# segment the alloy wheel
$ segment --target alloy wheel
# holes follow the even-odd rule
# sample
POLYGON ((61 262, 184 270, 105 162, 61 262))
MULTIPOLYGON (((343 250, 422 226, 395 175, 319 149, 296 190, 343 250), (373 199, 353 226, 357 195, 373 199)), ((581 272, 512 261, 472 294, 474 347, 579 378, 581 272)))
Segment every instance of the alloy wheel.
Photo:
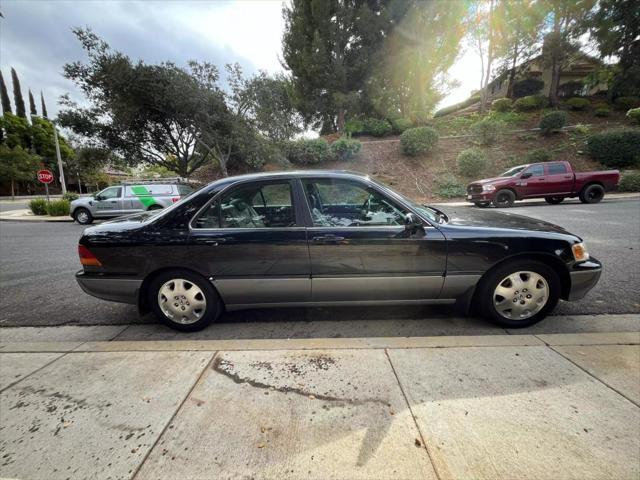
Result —
POLYGON ((494 291, 493 298, 494 306, 496 310, 502 317, 512 320, 525 320, 535 315, 543 309, 549 298, 549 286, 544 277, 537 273, 529 271, 519 271, 509 275, 499 282, 494 291))

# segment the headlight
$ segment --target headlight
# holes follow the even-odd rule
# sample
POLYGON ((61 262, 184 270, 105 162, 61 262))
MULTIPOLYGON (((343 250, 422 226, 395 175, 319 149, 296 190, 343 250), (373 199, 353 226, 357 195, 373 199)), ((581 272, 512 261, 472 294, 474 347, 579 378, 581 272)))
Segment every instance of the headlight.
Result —
POLYGON ((495 191, 495 186, 490 184, 487 184, 482 186, 483 191, 495 191))
POLYGON ((589 258, 589 254, 586 247, 584 243, 577 243, 572 245, 572 252, 575 260, 579 262, 588 260, 589 258))

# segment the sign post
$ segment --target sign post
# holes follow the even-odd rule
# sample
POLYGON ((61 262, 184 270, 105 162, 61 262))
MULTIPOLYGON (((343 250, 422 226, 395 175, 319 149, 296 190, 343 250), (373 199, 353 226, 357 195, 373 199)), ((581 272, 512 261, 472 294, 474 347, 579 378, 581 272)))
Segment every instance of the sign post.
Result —
POLYGON ((46 197, 48 202, 50 201, 49 196, 48 184, 52 182, 54 178, 53 174, 51 171, 44 169, 37 171, 37 180, 45 185, 46 197))

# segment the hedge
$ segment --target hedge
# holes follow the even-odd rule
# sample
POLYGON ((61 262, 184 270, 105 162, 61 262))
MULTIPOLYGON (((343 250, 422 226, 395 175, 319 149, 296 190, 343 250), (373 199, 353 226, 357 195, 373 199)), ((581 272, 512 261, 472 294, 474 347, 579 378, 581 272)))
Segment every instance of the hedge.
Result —
POLYGON ((404 118, 398 118, 391 121, 392 128, 394 133, 399 134, 403 133, 406 130, 413 127, 413 123, 410 119, 404 118))
POLYGON ((590 156, 596 160, 609 167, 632 167, 640 165, 640 130, 634 129, 616 130, 590 135, 587 139, 587 150, 590 156))
POLYGON ((622 176, 618 186, 619 191, 624 192, 640 192, 640 172, 630 172, 622 176))
POLYGON ((546 105, 546 99, 539 95, 532 95, 519 98, 513 103, 513 108, 517 111, 527 111, 534 110, 542 108, 546 105))
POLYGON ((626 117, 637 123, 640 123, 640 108, 633 108, 635 109, 631 109, 626 113, 626 117))
POLYGON ((491 107, 494 110, 500 112, 506 112, 511 110, 512 106, 512 101, 508 98, 500 98, 493 101, 491 107))
POLYGON ((336 160, 345 161, 351 160, 357 156, 361 149, 362 145, 360 141, 349 138, 342 137, 337 140, 330 145, 330 150, 332 154, 336 160))
POLYGON ((640 107, 640 97, 632 96, 627 96, 625 97, 619 97, 615 99, 614 103, 617 108, 624 111, 629 111, 627 110, 640 107))
POLYGON ((479 177, 481 173, 485 170, 488 162, 485 152, 477 148, 470 148, 462 151, 457 158, 457 162, 458 172, 465 177, 479 177))
POLYGON ((59 200, 55 200, 48 203, 47 208, 47 214, 50 216, 65 216, 69 215, 70 211, 70 201, 63 199, 59 200))
POLYGON ((496 142, 499 134, 500 127, 500 123, 490 119, 486 118, 475 123, 471 127, 471 132, 475 135, 479 137, 479 140, 482 145, 490 145, 496 142))
POLYGON ((405 130, 400 137, 401 150, 405 155, 414 156, 423 153, 430 152, 436 144, 438 140, 438 134, 432 127, 418 127, 405 130))
POLYGON ((548 112, 543 115, 539 123, 539 127, 544 134, 548 134, 557 131, 561 130, 566 124, 567 116, 565 112, 561 111, 551 111, 553 112, 548 112))
POLYGON ((330 153, 329 146, 326 140, 318 138, 320 139, 302 139, 289 142, 286 147, 285 150, 287 158, 291 163, 298 164, 317 164, 326 161, 330 158, 330 153))
POLYGON ((47 215, 47 201, 42 198, 32 199, 29 203, 29 207, 31 211, 34 215, 47 215))
POLYGON ((364 125, 362 121, 358 119, 350 119, 345 122, 343 129, 343 133, 353 135, 353 136, 362 135, 365 131, 364 125))
POLYGON ((390 134, 392 131, 392 126, 387 120, 375 118, 371 117, 372 118, 367 118, 364 122, 364 133, 377 137, 381 137, 390 134))
POLYGON ((599 107, 601 108, 597 108, 594 112, 594 116, 599 117, 607 117, 611 115, 611 110, 607 107, 599 107))
POLYGON ((572 97, 566 101, 566 105, 572 110, 583 110, 587 108, 590 104, 589 100, 579 97, 572 97))

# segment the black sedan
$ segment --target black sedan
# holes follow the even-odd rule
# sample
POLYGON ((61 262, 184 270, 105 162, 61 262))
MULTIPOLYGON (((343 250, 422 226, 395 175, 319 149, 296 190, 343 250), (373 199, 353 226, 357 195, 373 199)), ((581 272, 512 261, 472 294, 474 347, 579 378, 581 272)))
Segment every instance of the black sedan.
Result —
POLYGON ((292 306, 389 305, 412 304, 455 304, 465 311, 472 310, 501 325, 522 328, 544 319, 560 300, 579 300, 598 282, 602 265, 589 255, 581 239, 558 226, 524 216, 465 208, 446 212, 414 202, 363 174, 334 171, 306 171, 246 175, 217 180, 165 210, 132 215, 86 229, 79 243, 79 254, 83 268, 76 277, 84 292, 106 300, 137 304, 142 312, 150 310, 167 325, 185 331, 199 330, 217 319, 224 310, 292 306))

